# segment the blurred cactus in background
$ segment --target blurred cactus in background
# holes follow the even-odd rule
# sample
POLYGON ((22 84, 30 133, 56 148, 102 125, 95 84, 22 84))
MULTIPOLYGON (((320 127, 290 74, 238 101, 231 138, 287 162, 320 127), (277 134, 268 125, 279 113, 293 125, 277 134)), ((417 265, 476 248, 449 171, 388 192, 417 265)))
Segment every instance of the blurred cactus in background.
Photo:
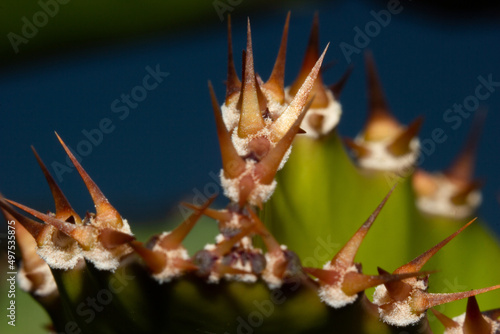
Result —
POLYGON ((202 205, 183 203, 192 213, 172 231, 159 233, 146 242, 137 241, 128 223, 111 204, 60 137, 59 141, 83 180, 95 204, 95 213, 77 214, 34 149, 35 156, 50 187, 55 203, 55 211, 35 210, 10 199, 0 198, 0 206, 20 250, 18 282, 48 313, 52 321, 50 331, 57 333, 440 333, 483 333, 500 333, 500 293, 500 259, 500 243, 474 214, 481 201, 480 183, 474 180, 474 159, 483 115, 479 115, 464 150, 445 172, 432 174, 417 168, 420 146, 418 133, 423 120, 418 117, 409 125, 401 124, 389 108, 375 64, 376 55, 365 52, 368 99, 368 112, 363 130, 353 139, 340 137, 336 127, 342 120, 341 94, 353 68, 348 68, 338 82, 330 85, 323 81, 323 62, 329 46, 320 49, 319 18, 315 17, 302 65, 293 83, 285 88, 285 65, 290 17, 288 13, 273 69, 266 82, 255 70, 250 21, 247 22, 247 44, 242 56, 242 75, 238 76, 234 63, 230 17, 228 21, 228 67, 225 101, 220 105, 210 82, 209 90, 222 160, 220 183, 229 202, 225 208, 216 209, 212 197, 202 205), (213 244, 199 245, 197 253, 189 254, 183 243, 202 216, 208 216, 220 230, 213 244), (467 307, 454 301, 467 299, 467 307), (474 297, 480 294, 479 304, 474 297))

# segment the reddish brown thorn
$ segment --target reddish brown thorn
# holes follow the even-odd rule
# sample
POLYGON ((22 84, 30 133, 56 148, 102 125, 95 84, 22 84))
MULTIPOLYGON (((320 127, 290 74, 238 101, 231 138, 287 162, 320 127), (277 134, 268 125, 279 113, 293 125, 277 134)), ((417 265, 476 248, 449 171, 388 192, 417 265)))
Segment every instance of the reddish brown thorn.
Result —
POLYGON ((100 231, 99 238, 100 241, 103 246, 108 249, 113 249, 122 245, 129 243, 135 239, 135 237, 131 235, 126 233, 120 232, 116 230, 108 228, 105 228, 100 231))
POLYGON ((354 67, 351 64, 342 76, 336 83, 332 84, 329 88, 332 92, 336 100, 338 100, 342 91, 344 88, 346 83, 352 72, 354 67))
POLYGON ((315 277, 320 281, 325 284, 329 285, 333 285, 337 283, 342 277, 341 276, 337 271, 315 268, 305 267, 307 268, 303 268, 305 272, 315 277))
POLYGON ((419 271, 431 257, 435 255, 439 250, 454 238, 477 219, 476 217, 469 222, 454 233, 430 249, 410 262, 400 267, 394 271, 395 275, 397 273, 414 272, 419 271))
POLYGON ((490 334, 492 329, 491 324, 487 321, 485 319, 479 308, 476 298, 473 296, 468 298, 465 320, 464 319, 463 330, 464 334, 490 334))
MULTIPOLYGON (((224 223, 228 222, 233 218, 233 214, 227 211, 211 209, 210 208, 206 208, 203 212, 203 214, 217 221, 224 223)), ((182 205, 193 210, 201 210, 202 206, 198 206, 188 203, 184 203, 183 201, 182 205)))
POLYGON ((325 56, 327 49, 328 51, 329 43, 325 48, 325 49, 308 75, 306 79, 289 105, 286 109, 274 122, 271 126, 271 141, 275 143, 279 141, 286 133, 286 132, 292 128, 294 123, 301 114, 307 111, 312 104, 317 98, 317 97, 313 91, 313 87, 318 76, 320 68, 325 56), (314 97, 312 100, 309 99, 310 95, 314 97))
MULTIPOLYGON (((413 289, 412 286, 404 282, 400 281, 391 281, 393 282, 389 282, 383 283, 392 299, 396 301, 400 301, 406 299, 411 293, 413 289)), ((378 266, 378 271, 380 275, 390 275, 390 273, 386 271, 379 267, 378 266)), ((396 274, 398 273, 393 273, 396 274)))
POLYGON ((288 12, 285 23, 278 55, 271 74, 269 79, 264 85, 265 88, 269 90, 280 103, 283 104, 285 99, 284 86, 285 67, 287 42, 288 33, 290 17, 290 12, 288 12))
POLYGON ((143 246, 141 242, 135 240, 130 242, 130 245, 135 251, 144 261, 153 274, 161 273, 166 266, 166 258, 165 254, 158 252, 153 251, 143 246))
MULTIPOLYGON (((296 94, 304 82, 317 60, 319 56, 319 16, 316 11, 310 33, 308 43, 304 57, 301 68, 297 77, 293 83, 290 88, 290 93, 293 97, 296 94)), ((317 81, 322 85, 321 75, 319 73, 317 81)))
POLYGON ((250 23, 248 19, 247 30, 247 45, 244 69, 243 83, 240 97, 241 101, 241 105, 240 118, 238 128, 238 137, 245 138, 256 133, 264 128, 265 124, 261 113, 257 90, 257 85, 254 68, 250 23))
POLYGON ((460 324, 438 311, 433 308, 431 310, 432 312, 445 328, 447 330, 455 329, 459 329, 460 328, 460 324))
POLYGON ((373 223, 389 198, 395 188, 397 184, 390 189, 390 190, 381 202, 374 211, 368 218, 365 222, 356 232, 340 251, 335 255, 331 261, 331 265, 342 268, 346 269, 353 265, 356 254, 361 244, 373 223))
POLYGON ((241 178, 238 187, 239 185, 239 198, 238 203, 240 207, 242 207, 248 202, 250 195, 255 188, 256 184, 252 176, 248 174, 241 178))
MULTIPOLYGON (((18 218, 15 217, 5 209, 1 206, 3 202, 0 199, 0 210, 4 216, 7 221, 15 221, 15 236, 17 247, 20 249, 22 258, 26 272, 30 272, 35 269, 41 265, 46 265, 44 261, 36 254, 37 243, 34 237, 24 226, 27 223, 23 223, 19 220, 29 219, 25 217, 17 214, 18 218)), ((33 221, 33 223, 39 224, 38 223, 33 221)))
POLYGON ((17 212, 2 198, 0 198, 0 206, 5 217, 12 217, 15 221, 19 223, 32 235, 34 239, 38 242, 40 236, 44 231, 47 226, 22 215, 17 212))
POLYGON ((61 220, 66 221, 71 217, 73 217, 74 221, 77 225, 82 225, 81 219, 78 214, 74 211, 69 202, 55 181, 40 157, 32 145, 31 148, 44 175, 51 190, 52 195, 54 199, 56 212, 55 217, 61 220))
POLYGON ((400 281, 404 279, 415 277, 424 276, 430 273, 426 272, 420 272, 400 274, 394 274, 370 275, 366 275, 361 273, 355 272, 349 272, 345 274, 344 279, 342 283, 342 288, 343 292, 347 295, 353 295, 372 287, 382 284, 386 284, 391 282, 400 281))
POLYGON ((500 288, 500 285, 496 285, 494 286, 485 288, 462 292, 442 294, 424 293, 416 298, 415 297, 413 310, 417 311, 424 311, 432 307, 443 304, 466 298, 473 296, 491 291, 500 288))
POLYGON ((253 231, 253 226, 249 225, 242 227, 241 232, 234 236, 228 239, 226 239, 217 244, 215 249, 213 250, 213 254, 218 255, 216 256, 221 257, 229 253, 234 245, 239 242, 243 238, 253 231))
POLYGON ((92 227, 86 226, 80 226, 62 221, 54 217, 42 213, 30 208, 23 205, 7 199, 8 202, 22 210, 39 219, 50 225, 54 226, 58 230, 77 241, 83 248, 87 249, 92 246, 93 242, 92 237, 92 227))
POLYGON ((233 55, 232 39, 231 26, 231 18, 228 14, 228 72, 226 86, 226 105, 228 104, 231 96, 235 93, 239 92, 241 88, 241 82, 238 77, 236 72, 233 55))
POLYGON ((55 134, 82 178, 92 198, 96 208, 96 225, 99 227, 122 228, 123 222, 121 217, 117 210, 112 206, 96 184, 85 171, 69 149, 65 144, 57 133, 55 134))
POLYGON ((401 156, 411 152, 410 144, 413 139, 417 136, 423 121, 423 117, 418 117, 415 121, 410 124, 405 130, 398 135, 392 143, 388 146, 388 150, 395 156, 401 156))
POLYGON ((226 128, 222 118, 220 107, 217 101, 211 82, 209 81, 208 85, 209 87, 216 126, 222 158, 222 163, 225 175, 227 177, 231 179, 237 178, 245 169, 245 162, 238 154, 232 143, 230 136, 226 128))
POLYGON ((392 132, 399 129, 399 124, 395 118, 390 114, 389 110, 376 69, 373 57, 371 52, 366 52, 365 57, 367 76, 369 100, 369 112, 365 127, 365 140, 379 140, 387 137, 392 132))
POLYGON ((357 157, 366 157, 370 155, 370 150, 365 147, 358 144, 353 140, 350 138, 346 138, 348 137, 344 138, 344 142, 346 145, 348 147, 354 152, 357 157))
POLYGON ((203 204, 201 208, 193 213, 184 221, 177 227, 162 239, 159 244, 162 248, 166 250, 170 250, 177 249, 192 229, 201 216, 204 214, 204 210, 210 206, 215 199, 216 196, 212 196, 203 204))
POLYGON ((474 174, 476 155, 478 145, 486 117, 486 111, 482 111, 477 113, 476 114, 470 132, 466 140, 465 146, 448 169, 444 172, 449 178, 459 183, 467 183, 472 181, 474 174))
POLYGON ((282 252, 280 245, 274 237, 264 225, 256 213, 249 207, 246 208, 250 214, 252 221, 254 224, 256 233, 258 233, 263 240, 266 246, 269 253, 275 253, 282 252))

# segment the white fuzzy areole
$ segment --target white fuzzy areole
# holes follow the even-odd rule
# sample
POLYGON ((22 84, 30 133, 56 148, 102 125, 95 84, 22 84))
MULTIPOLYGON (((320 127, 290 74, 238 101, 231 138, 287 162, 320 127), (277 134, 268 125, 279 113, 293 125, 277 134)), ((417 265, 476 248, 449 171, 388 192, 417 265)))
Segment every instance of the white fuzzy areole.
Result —
POLYGON ((174 278, 182 275, 183 271, 176 267, 174 263, 173 259, 189 260, 189 255, 187 251, 184 247, 180 246, 178 248, 171 250, 166 250, 160 246, 160 241, 163 240, 168 234, 169 236, 170 232, 163 232, 159 237, 155 245, 153 246, 152 251, 153 251, 165 254, 166 258, 166 265, 164 269, 159 273, 151 275, 161 284, 169 282, 174 278))
POLYGON ((436 190, 432 195, 426 196, 418 196, 416 202, 418 208, 423 212, 432 215, 440 216, 460 220, 472 216, 483 200, 480 190, 473 190, 467 197, 466 204, 461 205, 457 205, 452 202, 451 198, 458 193, 459 190, 456 185, 440 172, 433 175, 433 180, 437 185, 436 190))
MULTIPOLYGON (((465 320, 466 314, 464 313, 452 319, 453 320, 459 324, 459 327, 455 327, 450 329, 445 329, 444 333, 442 334, 463 334, 463 325, 465 320)), ((490 324, 491 326, 491 330, 490 334, 499 334, 500 332, 500 321, 495 321, 492 319, 483 315, 484 320, 490 324)))
MULTIPOLYGON (((108 249, 103 246, 100 242, 95 242, 94 246, 88 250, 82 250, 83 255, 85 259, 93 263, 96 268, 100 270, 108 270, 113 272, 117 269, 120 264, 120 261, 122 257, 133 252, 133 249, 127 244, 122 245, 112 249, 108 249)), ((123 226, 119 229, 115 229, 121 232, 132 235, 130 227, 127 220, 122 218, 123 226)))
POLYGON ((54 233, 61 233, 54 227, 50 225, 46 225, 50 230, 44 233, 43 234, 43 239, 39 243, 43 246, 38 246, 36 252, 51 268, 67 270, 72 269, 75 267, 79 260, 83 260, 82 250, 76 241, 68 237, 67 244, 62 247, 54 243, 54 233))
MULTIPOLYGON (((231 179, 224 177, 224 172, 222 169, 220 174, 221 184, 224 190, 224 195, 230 199, 234 202, 239 202, 239 188, 240 180, 247 175, 253 175, 255 163, 251 161, 247 161, 246 166, 246 170, 237 178, 231 179)), ((263 203, 267 201, 273 193, 276 187, 277 183, 274 179, 269 185, 264 185, 257 182, 255 187, 252 191, 249 196, 248 201, 251 205, 258 205, 259 203, 263 203)), ((252 178, 257 181, 255 177, 252 178)))
POLYGON ((362 134, 359 134, 355 139, 355 143, 368 149, 370 153, 364 157, 358 157, 357 162, 360 167, 369 170, 392 171, 404 175, 415 163, 419 155, 420 142, 417 136, 410 141, 409 147, 410 151, 402 156, 395 156, 388 150, 388 146, 393 142, 394 138, 390 138, 378 141, 365 141, 362 134))
MULTIPOLYGON (((317 139, 321 137, 330 133, 339 123, 342 112, 341 104, 334 98, 333 94, 330 90, 326 90, 326 94, 328 101, 327 107, 323 108, 310 108, 307 112, 300 126, 300 128, 306 131, 305 135, 317 139), (318 115, 323 116, 323 120, 321 128, 319 131, 310 125, 310 119, 314 115, 318 115)), ((286 97, 287 101, 291 101, 294 98, 290 96, 289 91, 290 87, 285 88, 286 97)))
MULTIPOLYGON (((355 265, 353 265, 348 268, 340 273, 341 279, 333 285, 321 284, 321 285, 318 291, 320 299, 327 304, 332 307, 336 309, 341 308, 345 306, 353 303, 357 300, 358 294, 355 294, 350 296, 345 294, 341 287, 346 274, 350 272, 359 272, 355 265)), ((323 269, 328 270, 333 270, 338 271, 338 267, 332 266, 329 262, 324 265, 323 269)))
MULTIPOLYGON (((393 301, 388 292, 385 286, 383 284, 376 286, 373 298, 373 304, 380 306, 389 303, 394 304, 389 310, 385 310, 379 307, 378 309, 381 319, 386 323, 390 325, 402 327, 412 325, 417 323, 425 316, 426 312, 417 313, 412 309, 411 304, 412 296, 410 295, 407 299, 400 301, 393 301)), ((414 292, 417 288, 423 291, 427 288, 423 280, 417 280, 412 280, 412 287, 414 292)))
POLYGON ((43 297, 48 296, 54 294, 58 294, 57 286, 49 266, 47 264, 43 263, 32 270, 29 274, 39 274, 44 277, 43 282, 40 286, 34 287, 32 281, 27 277, 27 273, 22 263, 21 264, 20 269, 17 275, 17 280, 21 289, 26 292, 31 293, 37 296, 43 297))
POLYGON ((253 283, 257 281, 257 277, 256 275, 252 273, 252 269, 251 264, 248 260, 245 264, 240 257, 238 259, 231 267, 235 269, 243 270, 248 272, 248 274, 226 274, 225 273, 224 278, 230 281, 237 281, 247 283, 253 283))
MULTIPOLYGON (((277 252, 273 253, 268 252, 264 255, 266 260, 266 266, 262 274, 262 278, 267 284, 270 289, 274 289, 282 287, 283 282, 282 278, 278 277, 274 274, 274 270, 276 265, 286 261, 284 254, 284 252, 277 252)), ((287 249, 287 245, 280 245, 281 249, 284 251, 287 249)))

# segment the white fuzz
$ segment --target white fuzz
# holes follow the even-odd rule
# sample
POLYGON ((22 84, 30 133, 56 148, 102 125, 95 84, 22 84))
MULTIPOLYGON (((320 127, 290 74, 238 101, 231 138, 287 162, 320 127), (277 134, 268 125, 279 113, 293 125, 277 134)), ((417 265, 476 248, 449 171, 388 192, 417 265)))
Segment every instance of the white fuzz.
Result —
MULTIPOLYGON (((466 315, 465 313, 463 314, 453 318, 452 320, 453 320, 459 324, 459 327, 452 328, 450 329, 446 329, 443 334, 463 334, 463 329, 462 329, 465 319, 466 315)), ((500 323, 499 321, 495 321, 488 317, 484 316, 482 317, 492 326, 490 334, 496 334, 500 333, 500 323)))
MULTIPOLYGON (((356 301, 358 294, 350 295, 352 296, 347 295, 343 292, 341 288, 345 275, 349 272, 359 272, 355 265, 353 265, 340 273, 341 279, 333 285, 322 284, 318 291, 320 296, 321 300, 330 306, 336 309, 341 308, 356 301)), ((338 268, 333 266, 329 262, 324 265, 323 269, 328 270, 334 270, 338 271, 338 268)))
MULTIPOLYGON (((379 307, 379 315, 384 322, 390 325, 403 327, 415 324, 421 320, 425 316, 426 312, 415 312, 411 306, 412 296, 410 295, 407 299, 400 301, 393 301, 384 285, 382 284, 376 287, 373 297, 373 304, 380 306, 389 303, 393 305, 389 310, 385 310, 379 307)), ((427 288, 423 280, 412 280, 411 284, 413 288, 412 291, 418 289, 423 291, 427 288)))
POLYGON ((37 296, 43 297, 48 296, 52 294, 57 293, 57 286, 49 266, 44 263, 33 269, 29 274, 34 275, 38 274, 43 276, 43 283, 36 288, 28 277, 24 267, 22 264, 17 276, 17 280, 21 289, 25 291, 33 294, 37 296))
POLYGON ((459 190, 455 184, 442 174, 434 174, 434 180, 437 185, 437 189, 432 195, 426 196, 419 196, 416 201, 417 206, 421 211, 432 215, 436 215, 456 219, 464 219, 471 216, 481 203, 482 199, 481 192, 478 190, 472 191, 468 196, 464 205, 457 205, 450 200, 459 190))
POLYGON ((76 241, 60 232, 54 227, 50 225, 46 225, 49 229, 44 233, 41 242, 42 246, 37 247, 37 253, 51 268, 64 270, 73 269, 78 262, 78 261, 83 259, 82 250, 76 241))
MULTIPOLYGON (((251 174, 255 181, 258 181, 253 175, 255 163, 251 161, 247 161, 246 165, 246 169, 238 178, 232 179, 227 178, 224 176, 224 172, 222 169, 220 174, 221 184, 224 190, 224 195, 229 198, 234 202, 239 202, 239 189, 240 180, 247 175, 251 174)), ((252 191, 249 196, 248 201, 251 205, 257 205, 266 202, 270 198, 276 187, 277 183, 274 179, 271 184, 267 185, 260 184, 257 182, 255 187, 252 191)))
POLYGON ((164 269, 159 273, 153 274, 153 276, 160 284, 164 283, 169 282, 174 278, 179 276, 183 274, 182 270, 176 267, 173 259, 179 259, 188 260, 189 256, 187 251, 184 247, 180 246, 173 250, 166 250, 160 246, 159 242, 171 233, 169 232, 163 232, 159 237, 157 242, 152 249, 153 251, 165 254, 166 258, 166 265, 164 269))
POLYGON ((236 101, 228 106, 226 106, 225 102, 221 107, 221 111, 223 120, 226 127, 226 128, 229 132, 236 128, 239 122, 240 114, 238 110, 236 108, 237 99, 233 99, 236 101))
POLYGON ((251 264, 249 261, 243 262, 241 258, 238 258, 238 259, 235 263, 231 265, 232 268, 241 270, 249 272, 248 274, 225 274, 224 276, 227 280, 234 281, 238 281, 248 283, 253 283, 257 281, 257 277, 256 275, 252 273, 252 269, 251 264))
MULTIPOLYGON (((278 277, 274 274, 274 270, 276 265, 281 264, 286 260, 283 252, 276 252, 272 253, 268 252, 265 255, 266 263, 266 267, 262 273, 262 278, 267 284, 270 289, 274 289, 282 287, 283 282, 282 278, 278 277)), ((281 245, 281 248, 283 251, 287 249, 287 245, 281 245)))
POLYGON ((395 156, 388 150, 388 146, 393 142, 393 138, 389 138, 385 140, 377 141, 365 141, 362 135, 358 135, 355 139, 355 143, 368 149, 370 154, 364 157, 359 157, 357 162, 359 166, 365 169, 372 170, 392 171, 397 173, 404 174, 414 165, 419 155, 420 143, 419 138, 414 138, 411 140, 409 145, 410 151, 402 156, 395 156))
MULTIPOLYGON (((334 98, 333 94, 330 90, 326 90, 326 94, 328 99, 328 104, 326 108, 310 108, 307 112, 300 126, 301 128, 306 131, 305 135, 316 139, 329 133, 338 125, 342 113, 342 109, 340 103, 334 98), (311 126, 310 120, 313 115, 318 115, 323 116, 323 121, 321 125, 321 129, 319 131, 311 126)), ((289 87, 287 87, 286 90, 287 101, 291 101, 292 99, 289 94, 289 87)))

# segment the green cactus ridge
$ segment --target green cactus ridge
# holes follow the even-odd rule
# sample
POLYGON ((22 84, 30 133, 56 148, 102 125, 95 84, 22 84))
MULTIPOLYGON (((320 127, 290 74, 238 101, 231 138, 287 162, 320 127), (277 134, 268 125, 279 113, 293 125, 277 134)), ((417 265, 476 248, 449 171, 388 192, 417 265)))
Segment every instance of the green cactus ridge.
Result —
MULTIPOLYGON (((443 333, 500 333, 500 265, 500 244, 481 221, 471 221, 481 195, 471 175, 464 176, 456 165, 440 175, 432 175, 416 168, 419 144, 417 135, 421 119, 407 126, 400 124, 387 107, 372 55, 366 55, 369 111, 365 128, 356 138, 342 140, 336 129, 342 113, 339 97, 350 70, 333 86, 325 86, 321 74, 321 66, 327 50, 320 52, 316 16, 302 67, 295 81, 288 87, 284 87, 284 67, 290 13, 287 18, 276 62, 269 79, 265 82, 255 73, 249 21, 241 80, 237 75, 233 61, 229 20, 229 56, 226 97, 221 106, 209 84, 222 159, 221 184, 230 202, 224 209, 213 209, 213 197, 201 206, 183 203, 192 213, 172 231, 158 234, 145 243, 136 240, 128 223, 115 209, 58 136, 60 142, 86 184, 97 210, 81 218, 71 207, 38 155, 34 152, 49 184, 55 201, 55 212, 46 214, 0 196, 0 206, 8 224, 16 224, 16 240, 20 251, 19 284, 46 310, 52 322, 51 331, 59 333, 443 333), (207 219, 217 222, 218 235, 213 243, 189 252, 183 243, 198 221, 207 219), (425 204, 430 202, 447 215, 426 212, 425 204)), ((462 167, 471 163, 469 152, 462 155, 462 167)))

